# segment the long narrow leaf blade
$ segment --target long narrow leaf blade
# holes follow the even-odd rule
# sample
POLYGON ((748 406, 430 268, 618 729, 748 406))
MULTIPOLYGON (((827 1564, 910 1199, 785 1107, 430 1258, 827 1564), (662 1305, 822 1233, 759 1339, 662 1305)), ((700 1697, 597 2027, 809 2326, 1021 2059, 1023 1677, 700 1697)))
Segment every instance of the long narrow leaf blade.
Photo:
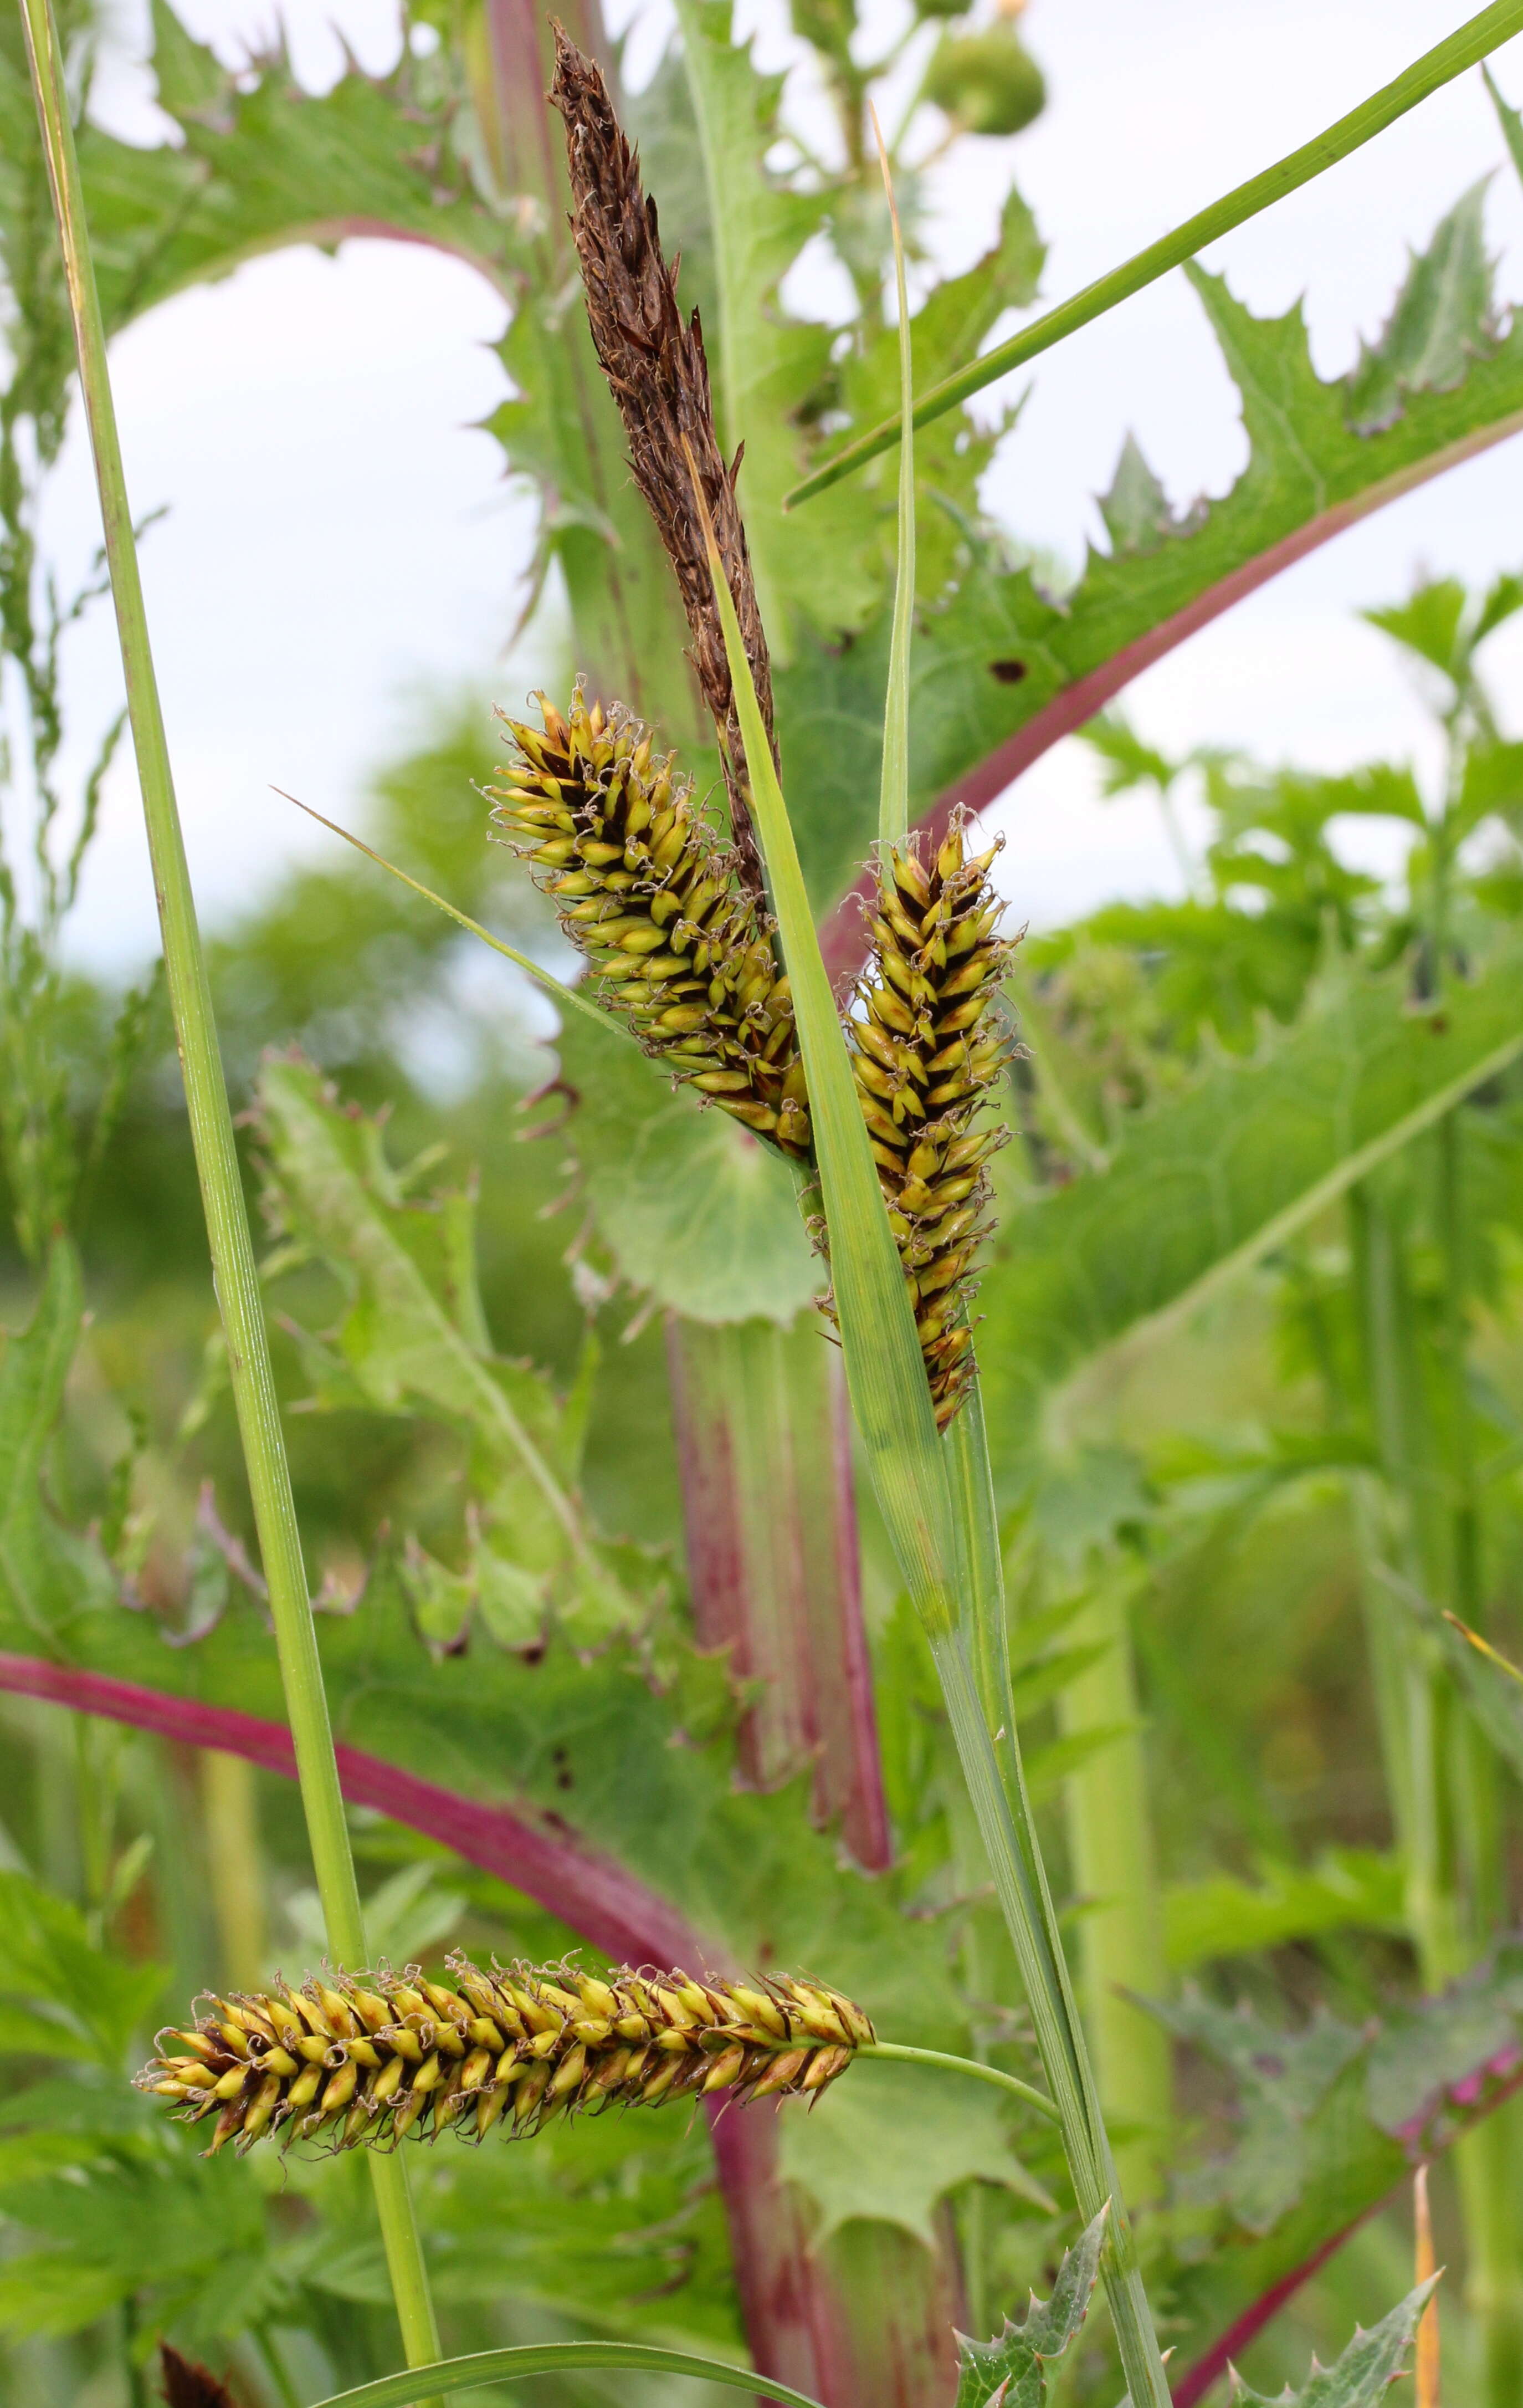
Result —
POLYGON ((909 671, 917 572, 914 442, 913 352, 904 243, 888 153, 875 110, 874 124, 891 225, 897 287, 899 359, 901 381, 901 456, 898 489, 898 537, 895 591, 885 715, 878 835, 882 845, 904 846, 909 824, 909 671))
POLYGON ((613 1013, 603 1010, 529 955, 491 934, 484 925, 387 858, 354 833, 280 788, 272 790, 319 824, 327 828, 470 934, 513 963, 553 998, 559 1008, 576 1010, 603 1028, 612 1028, 633 1043, 633 1032, 613 1013))
MULTIPOLYGON (((783 794, 776 777, 733 604, 711 530, 707 528, 711 579, 724 637, 751 786, 752 802, 790 982, 831 1243, 833 1291, 852 1407, 899 1566, 922 1620, 932 1633, 950 1629, 953 1614, 950 1505, 944 1461, 909 1297, 875 1168, 783 794)), ((701 510, 703 492, 695 474, 692 486, 701 510)))
MULTIPOLYGON (((1215 202, 1042 318, 929 390, 914 409, 914 424, 927 425, 1011 370, 1047 350, 1342 160, 1523 29, 1523 0, 1494 0, 1494 4, 1469 21, 1384 87, 1307 143, 1215 202)), ((790 509, 824 491, 900 439, 898 418, 885 421, 848 445, 786 495, 784 507, 790 509)))
POLYGON ((613 2342, 578 2342, 509 2347, 456 2358, 379 2378, 317 2403, 317 2408, 408 2408, 422 2383, 434 2394, 443 2395, 499 2382, 510 2382, 539 2374, 558 2374, 578 2370, 615 2369, 656 2374, 684 2375, 758 2395, 783 2404, 783 2408, 819 2408, 808 2396, 748 2368, 715 2358, 649 2345, 613 2342))

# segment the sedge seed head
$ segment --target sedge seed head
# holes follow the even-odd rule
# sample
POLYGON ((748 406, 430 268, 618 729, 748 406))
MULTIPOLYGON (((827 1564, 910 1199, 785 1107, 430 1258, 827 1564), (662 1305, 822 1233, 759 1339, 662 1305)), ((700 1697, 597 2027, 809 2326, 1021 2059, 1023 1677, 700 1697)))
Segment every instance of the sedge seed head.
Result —
POLYGON ((205 2010, 188 2028, 161 2031, 156 2057, 136 2078, 137 2088, 173 2102, 180 2120, 209 2125, 211 2155, 230 2142, 241 2152, 263 2137, 340 2149, 453 2133, 477 2142, 497 2125, 509 2135, 533 2133, 558 2115, 722 2093, 742 2104, 769 2097, 818 2096, 876 2035, 863 2010, 819 1982, 766 1978, 744 1985, 624 1967, 597 1979, 572 1966, 480 1969, 455 1956, 452 1985, 420 1982, 417 1970, 353 1978, 202 2001, 205 2010))
POLYGON ((777 960, 771 922, 737 879, 734 855, 701 817, 690 781, 677 776, 672 759, 655 757, 650 731, 620 707, 589 703, 579 681, 567 714, 537 695, 541 724, 505 721, 512 758, 506 778, 489 789, 494 822, 558 907, 563 932, 589 962, 602 1004, 625 1018, 644 1047, 703 1096, 792 1156, 807 1159, 810 1140, 790 992, 777 960))
POLYGON ((960 811, 934 852, 916 839, 881 859, 870 918, 869 956, 857 990, 862 1015, 847 1022, 858 1094, 910 1294, 938 1426, 945 1429, 955 1415, 973 1376, 972 1299, 974 1256, 989 1229, 988 1160, 1003 1140, 1002 1132, 975 1130, 1013 1048, 992 1009, 1013 946, 999 935, 1000 904, 988 877, 996 848, 973 855, 966 841, 970 815, 960 811))

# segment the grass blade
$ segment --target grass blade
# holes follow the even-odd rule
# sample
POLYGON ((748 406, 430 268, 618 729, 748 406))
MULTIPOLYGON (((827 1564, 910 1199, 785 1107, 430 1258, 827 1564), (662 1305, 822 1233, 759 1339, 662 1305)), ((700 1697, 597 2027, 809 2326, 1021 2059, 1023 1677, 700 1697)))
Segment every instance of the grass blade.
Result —
MULTIPOLYGON (((1495 0, 1392 80, 1307 143, 1225 195, 1007 340, 933 386, 914 408, 914 425, 927 425, 1005 374, 1067 337, 1353 152, 1523 29, 1523 0, 1495 0)), ((788 494, 783 506, 789 510, 821 493, 900 439, 900 420, 888 419, 848 445, 788 494)))
POLYGON ((1003 1565, 981 1397, 976 1379, 945 1438, 960 1550, 962 1612, 955 1641, 932 1641, 960 1756, 1026 1990, 1042 2059, 1059 2113, 1075 2196, 1087 2223, 1109 2204, 1108 2244, 1101 2269, 1132 2400, 1140 2408, 1170 2408, 1171 2395, 1138 2263, 1134 2237, 1117 2176, 1026 1785, 1011 1682, 1003 1565))
MULTIPOLYGON (((819 2408, 809 2397, 751 2369, 722 2360, 645 2344, 588 2341, 503 2348, 435 2362, 420 2371, 439 2395, 495 2383, 590 2369, 618 2369, 658 2374, 686 2375, 781 2402, 784 2408, 819 2408)), ((389 2375, 320 2401, 316 2408, 405 2408, 411 2396, 406 2376, 389 2375)))
POLYGON ((1171 2408, 1169 2391, 1115 2173, 1020 1769, 1012 1703, 1000 1704, 1000 1643, 970 1625, 1003 1620, 1003 1582, 992 1514, 982 1508, 990 1488, 980 1415, 970 1438, 944 1444, 937 1432, 917 1332, 809 905, 783 795, 770 758, 733 605, 710 532, 709 563, 747 753, 762 766, 751 796, 795 1003, 831 1246, 834 1294, 852 1407, 898 1565, 927 1634, 1000 1902, 1017 1956, 1081 2210, 1088 2223, 1110 2201, 1114 2216, 1104 2280, 1133 2408, 1171 2408), (963 1514, 954 1519, 954 1469, 963 1514))
POLYGON ((633 1043, 633 1032, 618 1015, 599 1009, 587 996, 549 972, 531 957, 491 933, 484 925, 393 863, 355 834, 282 789, 273 788, 274 792, 340 838, 463 928, 518 967, 553 998, 559 1008, 578 1010, 604 1030, 612 1028, 633 1043))
MULTIPOLYGON (((311 1612, 251 1238, 152 658, 57 26, 50 0, 21 0, 21 15, 60 238, 97 484, 136 759, 161 920, 164 961, 215 1281, 312 1854, 331 1947, 337 1961, 364 1962, 363 1928, 311 1612)), ((437 2332, 403 2162, 377 2159, 374 2173, 377 2201, 404 2343, 413 2363, 438 2356, 437 2332)), ((397 2398, 420 2397, 410 2382, 397 2398)))
POLYGON ((951 1523, 946 1472, 912 1311, 857 1096, 833 993, 823 963, 788 812, 768 745, 736 615, 695 474, 692 486, 708 537, 710 568, 729 659, 746 757, 754 765, 753 807, 791 987, 809 1093, 826 1221, 832 1236, 832 1273, 851 1402, 900 1567, 927 1630, 949 1632, 953 1626, 951 1523))
POLYGON ((917 573, 914 441, 913 352, 904 246, 888 151, 875 108, 873 122, 890 219, 897 286, 899 358, 901 381, 901 456, 898 485, 898 529, 895 591, 885 718, 878 836, 882 846, 904 846, 909 827, 909 676, 917 573))
POLYGON ((1452 1612, 1445 1610, 1443 1618, 1484 1658, 1514 1683, 1523 1686, 1523 1671, 1479 1633, 1452 1612))

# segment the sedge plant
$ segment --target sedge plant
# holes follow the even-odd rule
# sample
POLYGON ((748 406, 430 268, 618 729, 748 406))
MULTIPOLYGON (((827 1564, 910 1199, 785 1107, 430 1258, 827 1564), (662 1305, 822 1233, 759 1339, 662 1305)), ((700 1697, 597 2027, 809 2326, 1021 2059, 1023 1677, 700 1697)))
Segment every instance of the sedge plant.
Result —
MULTIPOLYGON (((593 1009, 791 1164, 831 1268, 832 1299, 862 1442, 904 1576, 927 1635, 1028 1996, 1080 2204, 1106 2243, 1106 2278, 1133 2403, 1167 2398, 1022 1776, 969 1283, 986 1211, 988 1142, 975 1116, 1006 1050, 989 1001, 1006 963, 987 870, 960 826, 918 849, 907 838, 908 648, 913 607, 913 471, 909 322, 900 259, 901 455, 899 559, 870 953, 858 1000, 843 1015, 815 939, 778 771, 760 610, 748 578, 734 484, 695 397, 703 348, 688 343, 689 383, 662 384, 666 352, 638 387, 645 421, 631 436, 636 476, 676 567, 730 796, 730 843, 714 840, 680 779, 633 714, 586 695, 512 727, 514 765, 498 796, 499 828, 526 851, 593 971, 593 1009)), ((389 2138, 476 2121, 533 2129, 553 2104, 648 2101, 663 2056, 687 2070, 663 2088, 714 2092, 786 2095, 842 2044, 783 2030, 763 2041, 716 2019, 711 2041, 662 2049, 642 2034, 577 2033, 575 2023, 618 2022, 579 1988, 546 2004, 555 1973, 524 1980, 548 2024, 517 2032, 475 2000, 493 2037, 463 2031, 441 2000, 357 1982, 364 1952, 357 1914, 330 1936, 346 2029, 320 1994, 312 2023, 293 1993, 222 2000, 157 2071, 173 2100, 242 2143, 278 2126, 292 2137, 389 2138), (361 1995, 382 2009, 373 2030, 357 2009, 361 1995)), ((166 939, 198 1141, 214 1169, 210 1218, 227 1203, 231 1141, 196 1101, 211 1025, 185 977, 195 934, 181 867, 166 882, 166 939)), ((307 1623, 305 1582, 271 1405, 249 1458, 267 1563, 287 1541, 285 1588, 272 1584, 282 1647, 307 1623)), ((247 1426, 268 1406, 267 1361, 235 1306, 229 1318, 247 1426)), ((428 2372, 443 2391, 537 2370, 534 2353, 496 2353, 428 2372)), ((308 1781, 325 1737, 311 1651, 306 1694, 290 1711, 308 1781)), ((150 761, 156 724, 145 637, 127 663, 150 761)), ((161 729, 151 827, 175 834, 161 729)), ((252 1265, 213 1223, 218 1275, 252 1265)), ((351 2397, 401 2401, 413 2377, 399 2374, 351 2397)), ((659 332, 666 313, 658 255, 645 258, 659 332)), ((640 2358, 548 2358, 543 2364, 648 2363, 640 2358)), ((606 1984, 626 2016, 651 2018, 606 1984)), ((613 343, 619 311, 609 308, 600 330, 613 343)), ((866 2041, 856 2053, 918 2054, 866 2041)), ((1495 39, 1505 11, 1476 21, 1495 39)), ((372 2152, 399 2179, 401 2159, 372 2152)))

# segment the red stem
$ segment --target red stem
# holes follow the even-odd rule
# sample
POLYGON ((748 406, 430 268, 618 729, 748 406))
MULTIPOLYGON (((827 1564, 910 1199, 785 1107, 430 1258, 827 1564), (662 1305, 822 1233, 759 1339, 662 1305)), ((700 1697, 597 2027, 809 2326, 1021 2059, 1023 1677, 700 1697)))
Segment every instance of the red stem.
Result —
MULTIPOLYGON (((336 1750, 344 1796, 430 1836, 571 1924, 590 1943, 614 1959, 703 1968, 716 1959, 674 1907, 613 1860, 504 1808, 490 1807, 342 1742, 336 1750)), ((767 2340, 767 2372, 835 2400, 854 2398, 851 2368, 844 2364, 838 2304, 802 2228, 796 2201, 780 2183, 775 2119, 711 2110, 713 2138, 747 2332, 767 2340)), ((295 1778, 294 1750, 285 1725, 46 1659, 0 1653, 0 1689, 111 1719, 188 1744, 230 1753, 288 1778, 295 1778)), ((1243 2349, 1386 2200, 1378 2199, 1255 2300, 1173 2386, 1174 2408, 1195 2408, 1243 2349)), ((1473 2123, 1523 2087, 1523 2067, 1486 2096, 1473 2123)))
MULTIPOLYGON (((676 1909, 614 1861, 505 1809, 485 1804, 433 1784, 357 1748, 340 1742, 335 1749, 344 1796, 438 1841, 570 1923, 591 1944, 616 1960, 698 1966, 712 1956, 676 1909)), ((0 1654, 0 1689, 121 1722, 185 1743, 235 1755, 290 1779, 296 1775, 291 1731, 280 1723, 78 1669, 12 1654, 0 1654)))
MULTIPOLYGON (((335 1749, 344 1796, 426 1834, 560 1916, 610 1958, 669 1968, 722 1966, 674 1907, 613 1860, 591 1852, 572 1837, 430 1783, 362 1750, 341 1743, 335 1749)), ((769 2373, 821 2396, 835 2408, 866 2408, 842 2358, 839 2306, 821 2264, 810 2252, 796 2196, 782 2183, 775 2116, 724 2111, 707 2103, 747 2331, 757 2361, 769 2373)), ((170 1695, 143 1684, 30 1656, 0 1653, 0 1690, 108 1718, 188 1744, 232 1754, 290 1779, 295 1776, 294 1748, 286 1726, 237 1710, 170 1695)))

